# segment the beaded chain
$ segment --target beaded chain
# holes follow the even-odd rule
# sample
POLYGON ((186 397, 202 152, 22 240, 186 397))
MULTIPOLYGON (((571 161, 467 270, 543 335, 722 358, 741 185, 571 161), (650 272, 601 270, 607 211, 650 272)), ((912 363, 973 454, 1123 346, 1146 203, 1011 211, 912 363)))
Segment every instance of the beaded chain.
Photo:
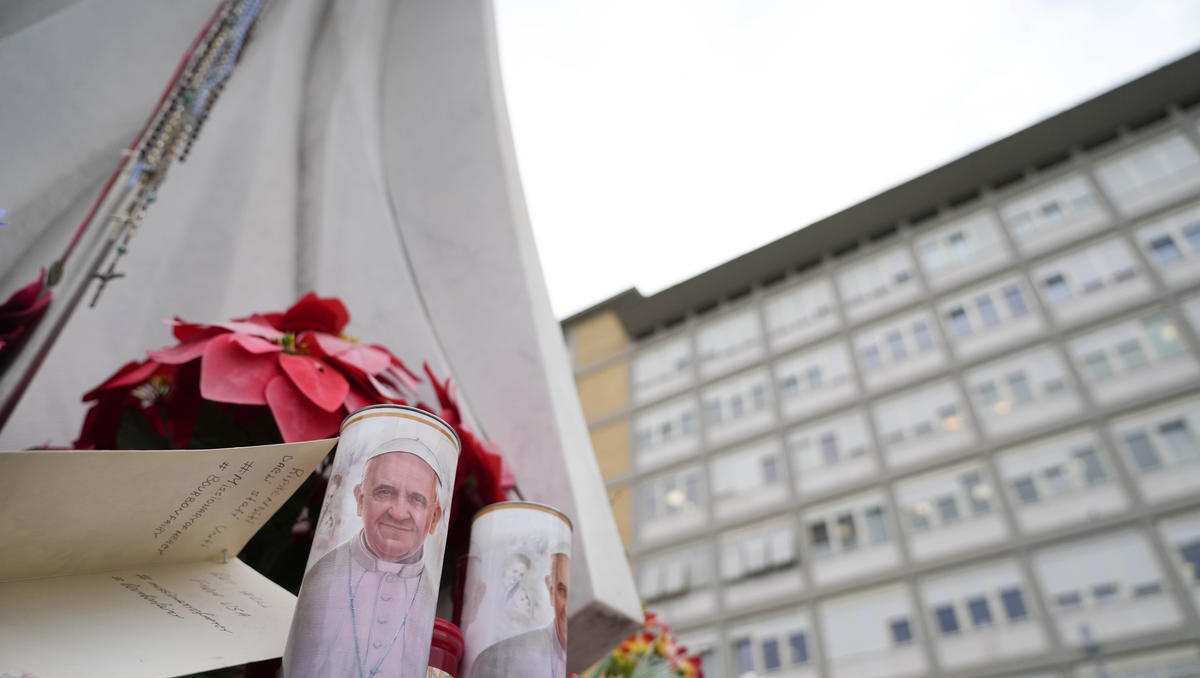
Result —
MULTIPOLYGON (((94 307, 108 282, 125 275, 116 271, 118 260, 127 253, 130 241, 135 236, 173 161, 185 161, 201 128, 222 91, 247 39, 261 12, 265 0, 228 0, 215 16, 187 56, 183 65, 140 139, 126 152, 127 158, 118 172, 127 176, 118 195, 113 196, 106 221, 114 224, 108 243, 117 245, 106 270, 92 274, 100 283, 88 306, 94 307)), ((67 252, 51 267, 49 284, 55 284, 61 277, 63 264, 71 251, 69 246, 67 252)), ((110 198, 111 180, 97 204, 110 198)), ((79 231, 90 223, 91 214, 79 231)))

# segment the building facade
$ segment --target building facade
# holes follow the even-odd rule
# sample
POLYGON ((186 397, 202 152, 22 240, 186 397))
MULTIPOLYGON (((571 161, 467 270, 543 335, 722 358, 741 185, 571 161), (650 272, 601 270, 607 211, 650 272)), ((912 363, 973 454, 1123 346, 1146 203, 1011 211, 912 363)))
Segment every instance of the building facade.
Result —
POLYGON ((650 298, 631 290, 563 321, 590 436, 643 598, 703 657, 709 677, 866 678, 917 676, 1200 677, 1200 100, 1200 59, 1197 53, 650 298))

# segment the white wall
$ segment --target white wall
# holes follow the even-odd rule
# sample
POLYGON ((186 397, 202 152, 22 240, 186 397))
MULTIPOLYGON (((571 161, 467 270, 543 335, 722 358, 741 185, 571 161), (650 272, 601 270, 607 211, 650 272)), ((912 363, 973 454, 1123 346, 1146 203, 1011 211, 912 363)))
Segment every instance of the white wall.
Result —
POLYGON ((893 584, 830 599, 821 603, 818 608, 827 654, 827 661, 831 678, 896 678, 923 673, 927 667, 919 646, 917 621, 910 605, 906 588, 901 584, 893 584), (890 627, 891 621, 907 619, 913 635, 913 642, 897 646, 893 641, 890 627))

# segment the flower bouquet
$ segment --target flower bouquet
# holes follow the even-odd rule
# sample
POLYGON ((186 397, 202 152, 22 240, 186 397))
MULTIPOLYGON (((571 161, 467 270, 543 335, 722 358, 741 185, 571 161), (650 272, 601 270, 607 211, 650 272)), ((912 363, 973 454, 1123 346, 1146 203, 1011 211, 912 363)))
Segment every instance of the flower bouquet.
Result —
POLYGON ((702 661, 700 657, 688 655, 687 648, 679 644, 666 623, 660 621, 656 614, 647 612, 642 628, 627 639, 595 667, 589 678, 665 678, 672 677, 703 678, 702 661))

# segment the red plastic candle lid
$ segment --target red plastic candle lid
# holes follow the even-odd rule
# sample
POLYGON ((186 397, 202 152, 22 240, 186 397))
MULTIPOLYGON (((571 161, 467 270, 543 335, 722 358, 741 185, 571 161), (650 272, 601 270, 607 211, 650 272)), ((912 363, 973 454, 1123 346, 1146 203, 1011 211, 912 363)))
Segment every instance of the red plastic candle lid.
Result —
POLYGON ((461 631, 455 624, 440 618, 435 618, 430 653, 429 666, 440 669, 453 676, 457 674, 464 650, 464 641, 461 631))

